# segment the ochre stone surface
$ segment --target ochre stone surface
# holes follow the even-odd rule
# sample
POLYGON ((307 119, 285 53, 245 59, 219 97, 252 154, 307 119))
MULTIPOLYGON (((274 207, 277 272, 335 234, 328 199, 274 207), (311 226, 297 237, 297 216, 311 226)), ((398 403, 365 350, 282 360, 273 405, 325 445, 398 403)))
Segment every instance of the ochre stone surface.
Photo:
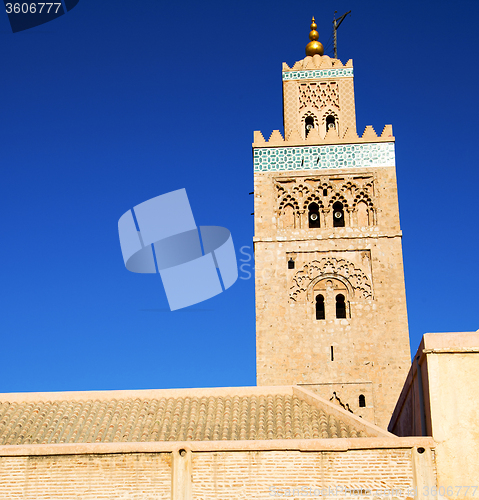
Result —
MULTIPOLYGON (((255 251, 257 338, 257 385, 295 384, 304 385, 326 398, 386 429, 410 364, 410 356, 395 167, 347 168, 289 171, 256 172, 254 176, 255 210, 255 251), (344 227, 334 227, 335 205, 342 203, 344 227), (316 204, 319 227, 310 227, 310 206, 316 204), (336 311, 338 294, 345 298, 345 317, 336 311), (324 301, 324 318, 316 319, 316 300, 324 301), (360 396, 364 396, 365 406, 360 406, 360 396), (288 262, 294 262, 294 269, 289 269, 288 262)), ((292 143, 348 143, 380 142, 372 127, 367 127, 361 139, 356 135, 353 82, 352 77, 289 80, 284 82, 285 139, 292 143), (305 120, 309 116, 314 126, 306 138, 305 120), (326 132, 327 115, 334 117, 334 127, 326 132)), ((315 56, 295 65, 293 69, 316 68, 338 64, 335 60, 315 56)), ((385 127, 381 140, 394 141, 391 127, 385 127)), ((264 147, 261 134, 256 134, 254 147, 264 147)), ((282 145, 278 134, 268 146, 282 145)))
POLYGON ((391 431, 400 436, 431 435, 437 443, 436 451, 437 479, 438 485, 443 487, 447 498, 475 499, 479 493, 479 457, 478 444, 479 440, 478 417, 479 385, 479 331, 477 332, 443 333, 429 333, 424 335, 413 362, 390 424, 391 431))
MULTIPOLYGON (((227 453, 209 453, 195 454, 193 458, 193 498, 200 500, 219 498, 226 500, 235 500, 239 498, 263 500, 267 498, 284 497, 299 498, 308 496, 305 492, 331 488, 333 497, 347 498, 345 491, 359 485, 385 484, 404 493, 413 486, 411 450, 356 450, 343 453, 332 452, 314 453, 303 453, 295 451, 273 452, 227 453), (290 490, 289 496, 285 490, 290 490)), ((316 496, 311 494, 311 498, 322 498, 318 492, 316 496)))
MULTIPOLYGON (((341 77, 330 76, 321 78, 312 79, 284 80, 283 85, 283 108, 285 139, 288 139, 293 132, 298 132, 300 137, 305 138, 305 121, 307 117, 312 117, 314 121, 314 128, 319 129, 320 138, 326 136, 326 116, 334 116, 338 135, 342 137, 348 129, 356 130, 353 77, 341 77)), ((307 57, 303 60, 301 69, 313 70, 343 67, 341 61, 324 56, 319 56, 307 57)), ((284 65, 283 70, 290 71, 284 65)), ((296 64, 293 69, 299 69, 296 64)), ((352 61, 348 67, 352 67, 352 61)))
MULTIPOLYGON (((182 457, 178 451, 167 453, 129 453, 98 455, 61 455, 18 457, 0 457, 0 499, 40 500, 71 499, 96 500, 101 498, 114 500, 193 499, 199 500, 216 499, 263 499, 281 495, 278 490, 333 489, 334 497, 351 498, 352 494, 346 491, 360 487, 396 489, 405 497, 408 490, 417 486, 414 481, 415 468, 412 456, 414 449, 386 449, 302 452, 293 450, 271 451, 226 451, 184 452, 182 457)), ((361 495, 368 500, 378 495, 371 494, 361 495)), ((296 494, 295 498, 306 495, 296 494)))
POLYGON ((56 456, 0 457, 0 499, 5 500, 25 500, 78 499, 85 500, 110 499, 127 500, 139 498, 146 500, 171 498, 171 453, 166 453, 154 454, 71 455, 56 456))

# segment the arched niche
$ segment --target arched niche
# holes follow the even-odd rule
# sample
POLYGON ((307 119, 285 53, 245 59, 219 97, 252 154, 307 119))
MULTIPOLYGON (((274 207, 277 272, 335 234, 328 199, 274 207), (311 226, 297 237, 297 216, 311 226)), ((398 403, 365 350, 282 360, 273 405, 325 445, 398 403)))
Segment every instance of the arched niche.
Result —
POLYGON ((282 225, 283 228, 294 228, 295 226, 295 212, 294 207, 290 204, 288 204, 283 207, 281 215, 282 225))
POLYGON ((370 225, 370 220, 369 209, 367 204, 365 201, 362 201, 358 202, 356 207, 357 213, 357 219, 358 227, 365 227, 370 225))

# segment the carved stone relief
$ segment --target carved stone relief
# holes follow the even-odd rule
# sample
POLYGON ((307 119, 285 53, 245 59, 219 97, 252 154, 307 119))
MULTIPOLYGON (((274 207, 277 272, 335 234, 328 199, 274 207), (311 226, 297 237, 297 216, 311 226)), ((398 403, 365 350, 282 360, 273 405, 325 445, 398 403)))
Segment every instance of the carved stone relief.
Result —
POLYGON ((323 227, 333 226, 327 223, 327 216, 335 202, 341 202, 348 215, 346 225, 356 227, 372 226, 377 224, 377 210, 375 202, 374 177, 370 175, 352 176, 321 176, 286 178, 277 178, 273 180, 277 196, 277 205, 276 212, 280 221, 280 227, 293 227, 288 224, 283 224, 280 219, 287 213, 288 218, 295 221, 295 228, 307 227, 307 221, 301 216, 307 209, 310 203, 316 203, 321 208, 323 227), (285 206, 290 206, 291 208, 285 212, 285 206))
MULTIPOLYGON (((302 267, 291 276, 289 285, 290 295, 290 302, 302 302, 311 300, 311 292, 317 283, 327 278, 340 281, 350 293, 352 299, 373 299, 372 284, 370 277, 370 272, 366 273, 361 267, 370 267, 370 261, 369 251, 362 252, 353 252, 357 260, 361 259, 367 266, 361 266, 340 256, 326 256, 322 258, 317 258, 318 252, 310 262, 306 262, 302 267)), ((307 254, 302 258, 304 259, 311 254, 307 254)))

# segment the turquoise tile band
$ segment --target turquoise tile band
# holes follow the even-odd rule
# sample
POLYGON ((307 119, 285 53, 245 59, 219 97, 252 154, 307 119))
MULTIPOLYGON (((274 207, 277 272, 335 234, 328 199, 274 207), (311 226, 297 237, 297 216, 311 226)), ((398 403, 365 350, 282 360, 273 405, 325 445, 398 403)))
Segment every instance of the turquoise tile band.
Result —
POLYGON ((310 79, 325 78, 348 77, 353 77, 353 68, 333 68, 331 69, 316 70, 300 71, 286 71, 282 73, 283 80, 295 80, 310 79))
POLYGON ((254 167, 254 172, 283 171, 312 170, 349 168, 380 167, 388 167, 395 166, 395 155, 394 142, 386 143, 372 143, 293 147, 261 148, 255 148, 253 153, 254 167))

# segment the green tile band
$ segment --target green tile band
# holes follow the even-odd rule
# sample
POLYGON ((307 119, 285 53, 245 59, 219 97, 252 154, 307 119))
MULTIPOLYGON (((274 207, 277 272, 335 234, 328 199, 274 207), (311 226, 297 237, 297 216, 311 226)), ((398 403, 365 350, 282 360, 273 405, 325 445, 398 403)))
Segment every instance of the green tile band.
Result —
POLYGON ((331 69, 316 70, 300 71, 286 71, 282 73, 283 80, 294 80, 311 79, 324 78, 347 77, 353 77, 353 68, 333 68, 331 69))
POLYGON ((254 172, 312 170, 348 168, 381 167, 388 167, 395 166, 395 157, 394 142, 386 143, 372 143, 293 147, 261 148, 254 148, 254 172))

